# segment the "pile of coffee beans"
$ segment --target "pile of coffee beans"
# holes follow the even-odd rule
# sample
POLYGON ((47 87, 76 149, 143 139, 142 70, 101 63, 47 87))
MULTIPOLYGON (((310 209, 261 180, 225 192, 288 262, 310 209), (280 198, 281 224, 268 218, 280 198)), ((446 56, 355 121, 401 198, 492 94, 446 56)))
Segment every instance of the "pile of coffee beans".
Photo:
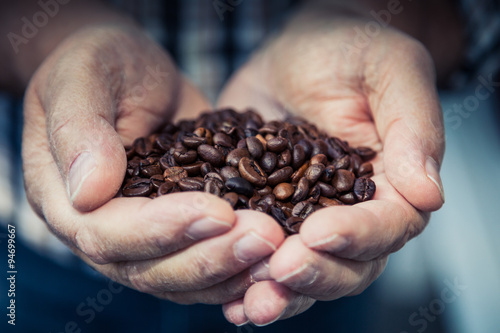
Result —
POLYGON ((185 120, 175 124, 168 124, 160 133, 136 139, 132 146, 126 147, 128 162, 126 175, 120 193, 127 198, 139 196, 153 198, 171 193, 183 191, 204 191, 220 197, 228 201, 234 209, 252 209, 269 214, 281 225, 287 234, 297 233, 304 219, 315 211, 324 207, 353 204, 371 199, 374 195, 376 186, 370 178, 374 173, 370 161, 377 154, 371 149, 366 147, 350 148, 347 143, 335 137, 330 137, 303 119, 295 117, 280 121, 264 122, 260 116, 252 110, 240 114, 230 108, 201 114, 196 120, 185 120))

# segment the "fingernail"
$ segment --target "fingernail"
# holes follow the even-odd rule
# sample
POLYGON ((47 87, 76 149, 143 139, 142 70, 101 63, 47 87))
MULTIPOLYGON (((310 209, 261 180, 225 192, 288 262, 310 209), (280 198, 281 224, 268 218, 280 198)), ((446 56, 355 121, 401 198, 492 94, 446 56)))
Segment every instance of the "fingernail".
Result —
POLYGON ((306 263, 289 273, 275 280, 279 283, 285 282, 286 285, 292 287, 305 287, 310 285, 316 281, 319 275, 319 271, 310 264, 306 263))
POLYGON ((272 324, 280 319, 285 313, 287 309, 286 307, 277 317, 273 319, 268 322, 259 324, 255 323, 254 324, 255 326, 260 327, 268 326, 268 325, 272 324))
POLYGON ((441 179, 439 172, 440 167, 438 164, 432 157, 428 156, 425 165, 427 176, 437 187, 440 193, 442 200, 443 204, 445 201, 445 196, 443 187, 441 179))
POLYGON ((233 250, 236 258, 242 262, 248 262, 257 260, 268 255, 276 250, 276 246, 256 233, 251 231, 235 243, 233 250))
POLYGON ((210 237, 221 234, 231 229, 232 225, 229 223, 224 221, 218 220, 212 217, 206 217, 192 223, 185 232, 186 236, 194 240, 198 240, 210 237))
POLYGON ((338 234, 333 234, 333 235, 313 243, 307 244, 308 247, 313 248, 320 248, 329 252, 339 252, 343 250, 351 244, 351 240, 344 237, 338 234))
POLYGON ((67 188, 68 194, 72 203, 76 198, 81 188, 86 179, 96 170, 97 165, 95 160, 92 154, 88 151, 84 151, 78 155, 71 165, 69 170, 67 188))
POLYGON ((253 281, 257 282, 266 280, 270 280, 272 279, 270 275, 269 266, 269 262, 270 258, 269 257, 253 265, 250 269, 250 274, 253 281))
POLYGON ((240 324, 234 324, 238 327, 240 327, 245 325, 249 323, 251 321, 248 320, 240 324))

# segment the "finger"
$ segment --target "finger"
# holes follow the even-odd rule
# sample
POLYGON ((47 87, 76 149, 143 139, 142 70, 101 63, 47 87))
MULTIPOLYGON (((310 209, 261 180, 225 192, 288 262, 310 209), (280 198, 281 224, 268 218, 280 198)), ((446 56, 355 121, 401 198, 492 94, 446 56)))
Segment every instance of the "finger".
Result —
POLYGON ((270 275, 278 282, 297 292, 319 300, 333 300, 345 296, 359 293, 371 284, 382 272, 386 263, 386 257, 372 261, 362 262, 340 258, 310 249, 302 243, 299 236, 292 236, 280 247, 272 257, 270 263, 270 275))
POLYGON ((281 228, 267 215, 252 211, 238 211, 235 225, 230 231, 217 237, 198 242, 185 249, 172 253, 167 256, 150 260, 115 263, 99 266, 100 271, 120 282, 130 286, 140 291, 150 293, 191 291, 204 289, 221 282, 236 274, 241 272, 260 260, 274 252, 284 239, 284 235, 281 228))
POLYGON ((244 300, 245 299, 241 298, 234 301, 227 303, 223 304, 222 309, 223 313, 225 317, 229 322, 234 324, 237 326, 242 326, 250 322, 246 315, 244 309, 244 300))
POLYGON ((377 187, 373 200, 368 201, 351 206, 340 206, 321 209, 310 216, 304 222, 301 228, 299 237, 305 245, 313 249, 328 252, 340 257, 364 261, 370 260, 387 255, 400 249, 407 241, 420 233, 425 228, 430 214, 420 212, 414 209, 388 182, 383 175, 373 177, 377 187))
MULTIPOLYGON (((392 185, 415 207, 424 211, 433 211, 439 209, 444 202, 444 194, 439 172, 444 150, 444 132, 442 114, 435 85, 435 76, 431 57, 423 46, 406 38, 402 40, 401 36, 397 36, 398 50, 391 50, 391 61, 380 61, 375 73, 370 66, 365 75, 372 79, 367 79, 369 104, 373 114, 378 132, 383 142, 384 148, 384 163, 387 176, 392 185)), ((384 55, 371 55, 376 58, 384 55)))
POLYGON ((250 287, 244 297, 244 313, 248 320, 257 326, 266 326, 278 320, 286 319, 301 313, 307 310, 314 304, 315 300, 307 296, 296 293, 285 286, 274 281, 263 281, 255 284, 250 287))

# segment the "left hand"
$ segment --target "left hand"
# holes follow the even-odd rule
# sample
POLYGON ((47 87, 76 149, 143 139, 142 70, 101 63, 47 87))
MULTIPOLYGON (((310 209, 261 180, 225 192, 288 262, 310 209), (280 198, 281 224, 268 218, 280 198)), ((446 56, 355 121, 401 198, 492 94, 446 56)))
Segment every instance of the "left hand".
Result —
POLYGON ((324 24, 307 22, 288 29, 252 58, 233 78, 221 95, 219 106, 230 106, 240 109, 251 107, 263 112, 265 118, 282 117, 287 112, 304 117, 328 133, 348 141, 351 146, 370 146, 379 153, 373 162, 377 190, 373 200, 350 206, 339 206, 322 209, 306 219, 299 234, 289 237, 270 258, 269 264, 260 264, 253 268, 253 278, 258 282, 250 287, 243 298, 224 305, 223 310, 227 319, 238 325, 248 322, 263 325, 298 314, 308 309, 317 300, 330 300, 361 293, 383 272, 389 254, 398 250, 410 239, 419 234, 427 224, 431 211, 438 210, 445 201, 438 171, 444 152, 444 136, 441 112, 435 86, 434 68, 431 57, 422 45, 410 37, 391 28, 384 29, 359 53, 346 58, 339 45, 352 42, 352 28, 365 25, 366 20, 350 18, 338 18, 334 24, 324 24))

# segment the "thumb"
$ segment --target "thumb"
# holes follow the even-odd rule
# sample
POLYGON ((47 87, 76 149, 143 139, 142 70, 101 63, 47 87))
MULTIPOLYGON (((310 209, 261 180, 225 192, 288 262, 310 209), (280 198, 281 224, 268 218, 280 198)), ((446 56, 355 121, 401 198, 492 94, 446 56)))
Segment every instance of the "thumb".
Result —
POLYGON ((401 195, 416 208, 425 211, 433 211, 439 209, 444 202, 444 192, 439 173, 444 151, 444 131, 442 114, 435 85, 435 78, 432 61, 427 52, 421 45, 416 43, 408 45, 409 51, 405 50, 404 55, 399 58, 395 54, 383 79, 377 81, 373 91, 382 92, 379 96, 375 92, 369 100, 379 135, 383 143, 383 161, 388 180, 401 195))

